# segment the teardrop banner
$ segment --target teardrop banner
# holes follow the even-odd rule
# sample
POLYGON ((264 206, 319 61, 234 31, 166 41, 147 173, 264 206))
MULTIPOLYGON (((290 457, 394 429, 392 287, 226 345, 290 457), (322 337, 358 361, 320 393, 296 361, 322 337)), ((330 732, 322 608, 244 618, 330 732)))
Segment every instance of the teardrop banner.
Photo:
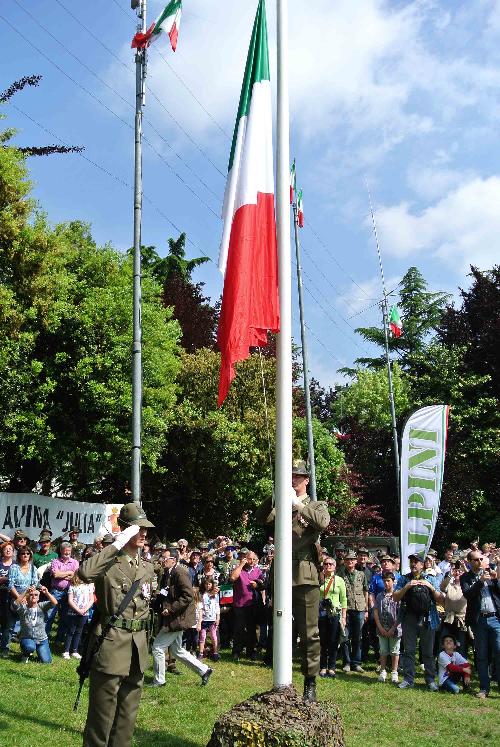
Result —
POLYGON ((404 428, 401 446, 401 559, 403 572, 409 572, 408 556, 413 553, 427 553, 431 545, 438 516, 443 479, 447 437, 449 405, 432 405, 420 409, 411 415, 404 428))

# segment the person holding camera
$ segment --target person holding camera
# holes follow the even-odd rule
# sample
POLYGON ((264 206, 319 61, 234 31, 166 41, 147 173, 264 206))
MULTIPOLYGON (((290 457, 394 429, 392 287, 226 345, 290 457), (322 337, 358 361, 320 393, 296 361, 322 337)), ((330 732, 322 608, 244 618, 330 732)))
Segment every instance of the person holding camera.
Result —
POLYGON ((341 631, 345 629, 346 623, 347 600, 346 589, 344 580, 336 575, 336 560, 327 556, 323 561, 322 568, 323 581, 320 587, 320 598, 318 623, 320 639, 320 677, 335 677, 337 656, 341 631))
POLYGON ((23 663, 28 663, 30 657, 36 650, 39 661, 44 664, 50 664, 52 660, 48 637, 45 629, 46 623, 46 610, 57 607, 58 601, 48 590, 44 585, 37 586, 30 586, 13 602, 20 621, 20 628, 19 639, 23 663), (40 602, 40 591, 46 596, 47 601, 40 602))
POLYGON ((446 573, 440 585, 440 589, 444 594, 444 617, 441 632, 441 639, 440 643, 442 648, 445 636, 452 636, 456 642, 457 646, 457 650, 463 657, 467 658, 467 627, 465 622, 467 603, 466 599, 461 588, 460 579, 466 569, 462 560, 454 556, 450 562, 451 570, 446 573))
POLYGON ((488 557, 484 556, 477 548, 468 552, 467 559, 471 566, 471 570, 463 574, 460 579, 461 588, 467 601, 466 624, 471 626, 474 634, 474 647, 480 687, 478 697, 483 699, 488 696, 490 688, 489 659, 489 650, 491 650, 495 665, 497 682, 500 687, 500 585, 497 571, 490 568, 488 557))

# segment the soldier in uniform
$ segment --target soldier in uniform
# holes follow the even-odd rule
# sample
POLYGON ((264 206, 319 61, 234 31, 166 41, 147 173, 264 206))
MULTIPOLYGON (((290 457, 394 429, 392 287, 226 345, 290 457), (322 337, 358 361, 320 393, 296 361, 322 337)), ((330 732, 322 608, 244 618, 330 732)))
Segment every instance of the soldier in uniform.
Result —
POLYGON ((72 548, 71 556, 80 562, 82 558, 83 551, 86 549, 86 545, 78 541, 80 530, 77 526, 73 526, 70 530, 69 535, 69 543, 71 544, 72 548))
MULTIPOLYGON (((292 468, 292 483, 293 489, 291 502, 292 520, 292 594, 293 614, 300 640, 301 661, 301 670, 304 677, 304 699, 308 702, 316 702, 316 678, 319 674, 320 664, 320 641, 318 623, 320 592, 319 594, 318 555, 317 545, 320 533, 328 527, 330 518, 326 502, 311 502, 306 490, 309 482, 309 475, 304 460, 294 460, 292 468)), ((259 511, 259 516, 269 522, 274 521, 275 510, 269 511, 269 503, 259 511)))
POLYGON ((134 581, 141 580, 135 596, 111 628, 92 664, 90 675, 89 706, 83 741, 84 747, 130 747, 142 690, 144 672, 148 664, 148 651, 147 630, 152 581, 154 573, 152 564, 142 559, 141 554, 148 528, 155 526, 147 518, 145 513, 137 504, 129 503, 121 508, 118 520, 122 532, 114 537, 114 542, 81 564, 78 574, 84 582, 95 584, 99 622, 93 635, 98 635, 111 616, 117 613, 120 604, 134 581))

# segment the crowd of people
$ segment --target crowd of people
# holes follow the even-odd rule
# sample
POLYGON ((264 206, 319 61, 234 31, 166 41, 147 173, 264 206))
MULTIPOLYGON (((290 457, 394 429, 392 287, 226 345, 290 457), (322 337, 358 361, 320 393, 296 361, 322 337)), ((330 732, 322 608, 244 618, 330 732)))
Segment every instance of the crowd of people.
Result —
MULTIPOLYGON (((399 556, 382 551, 372 556, 365 547, 349 548, 338 542, 330 553, 324 546, 318 559, 320 599, 318 613, 320 645, 320 678, 336 678, 339 660, 343 674, 361 673, 372 655, 377 662, 378 681, 390 681, 403 689, 413 687, 419 662, 429 691, 441 689, 455 694, 468 688, 474 668, 479 680, 479 697, 487 698, 493 676, 500 686, 500 589, 498 575, 500 551, 492 544, 473 543, 463 551, 454 543, 445 549, 441 561, 434 550, 409 556, 410 571, 402 575, 399 556)), ((220 657, 220 650, 229 650, 235 662, 242 658, 272 666, 272 566, 275 548, 271 536, 259 553, 221 536, 191 548, 188 539, 143 545, 142 560, 151 562, 154 568, 149 601, 154 673, 153 686, 163 686, 166 673, 177 674, 180 660, 203 678, 220 657), (195 601, 193 619, 183 621, 181 636, 163 623, 162 610, 173 568, 182 567, 179 584, 189 584, 195 601)), ((79 542, 79 527, 73 527, 68 538, 53 539, 49 531, 42 531, 37 542, 30 542, 23 530, 16 530, 12 538, 0 534, 0 657, 10 657, 12 640, 19 641, 23 663, 35 654, 44 665, 52 662, 51 646, 65 659, 80 659, 82 634, 92 618, 97 596, 93 582, 86 583, 77 572, 81 563, 115 541, 113 534, 98 538, 91 546, 79 542), (50 636, 56 617, 57 629, 50 636)))

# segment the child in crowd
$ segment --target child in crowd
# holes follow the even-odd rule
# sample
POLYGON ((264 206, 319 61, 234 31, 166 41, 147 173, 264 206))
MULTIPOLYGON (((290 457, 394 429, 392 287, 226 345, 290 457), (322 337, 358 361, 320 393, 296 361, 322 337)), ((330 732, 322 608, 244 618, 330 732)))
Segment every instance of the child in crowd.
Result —
POLYGON ((45 586, 35 587, 30 585, 14 603, 20 622, 19 640, 23 663, 28 663, 30 657, 36 649, 39 661, 44 664, 50 664, 52 660, 49 642, 46 632, 46 610, 57 606, 58 602, 45 586), (46 595, 48 601, 39 602, 40 591, 46 595))
POLYGON ((220 620, 219 592, 218 588, 212 579, 206 578, 202 582, 200 588, 202 607, 202 617, 201 628, 199 636, 199 658, 203 658, 207 633, 210 633, 213 647, 212 659, 216 661, 220 658, 218 651, 218 636, 217 632, 220 620))
POLYGON ((191 653, 196 654, 202 622, 202 604, 198 587, 193 587, 193 593, 195 605, 195 624, 190 628, 184 631, 184 648, 191 653))
POLYGON ((65 660, 71 657, 81 660, 81 656, 78 651, 83 630, 89 618, 89 611, 92 607, 94 603, 94 583, 83 583, 76 572, 71 580, 71 584, 68 591, 68 605, 67 628, 64 649, 62 656, 65 660))
POLYGON ((457 642, 452 635, 445 635, 442 642, 443 648, 438 658, 438 677, 440 689, 456 694, 460 693, 460 689, 457 682, 463 681, 464 689, 469 686, 471 673, 471 667, 468 661, 456 650, 457 646, 457 642))
POLYGON ((380 647, 380 673, 378 678, 379 682, 385 682, 387 678, 386 664, 388 656, 391 655, 392 662, 391 680, 394 684, 398 682, 398 669, 400 646, 401 630, 398 624, 399 604, 393 600, 395 577, 392 571, 384 571, 382 575, 384 591, 377 594, 375 602, 374 616, 380 647))

